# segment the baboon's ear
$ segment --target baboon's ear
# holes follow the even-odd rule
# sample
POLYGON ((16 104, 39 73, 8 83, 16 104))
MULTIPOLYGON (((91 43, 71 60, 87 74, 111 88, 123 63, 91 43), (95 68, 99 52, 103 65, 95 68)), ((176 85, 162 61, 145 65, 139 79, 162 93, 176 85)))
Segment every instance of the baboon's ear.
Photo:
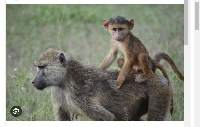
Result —
POLYGON ((64 68, 66 65, 66 61, 65 57, 63 53, 60 53, 59 56, 60 63, 61 63, 64 68))
POLYGON ((127 22, 129 22, 129 30, 132 30, 134 26, 134 19, 131 19, 127 22))
POLYGON ((108 31, 108 20, 104 19, 103 21, 103 25, 106 31, 108 31))

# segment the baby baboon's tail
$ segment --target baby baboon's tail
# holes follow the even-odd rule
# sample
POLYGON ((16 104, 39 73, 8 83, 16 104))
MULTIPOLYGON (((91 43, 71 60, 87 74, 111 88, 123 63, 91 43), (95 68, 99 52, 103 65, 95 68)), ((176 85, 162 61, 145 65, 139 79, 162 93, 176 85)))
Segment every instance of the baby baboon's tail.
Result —
POLYGON ((184 81, 184 76, 182 75, 174 62, 168 54, 162 52, 158 52, 158 54, 157 52, 153 58, 155 61, 159 63, 161 59, 163 59, 168 62, 168 63, 176 74, 179 79, 183 81, 184 81))

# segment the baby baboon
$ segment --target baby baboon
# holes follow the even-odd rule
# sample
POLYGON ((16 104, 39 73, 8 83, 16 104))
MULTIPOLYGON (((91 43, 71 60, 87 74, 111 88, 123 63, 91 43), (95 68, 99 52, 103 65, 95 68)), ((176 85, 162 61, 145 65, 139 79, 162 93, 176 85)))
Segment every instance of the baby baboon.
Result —
POLYGON ((103 20, 103 24, 105 29, 109 32, 112 38, 111 37, 110 44, 110 48, 109 52, 102 62, 98 69, 106 70, 113 62, 115 60, 118 53, 121 53, 124 58, 124 65, 120 71, 119 75, 116 82, 114 83, 113 88, 115 89, 119 89, 124 81, 125 81, 126 77, 131 71, 134 65, 138 67, 144 72, 140 74, 136 77, 135 81, 139 83, 140 83, 148 79, 153 77, 154 73, 152 71, 152 66, 156 66, 155 67, 160 69, 162 72, 165 78, 169 79, 167 74, 166 71, 162 65, 152 59, 151 58, 147 50, 141 41, 131 33, 132 28, 133 30, 134 24, 134 19, 128 20, 121 16, 117 16, 117 17, 112 18, 109 20, 103 20))
POLYGON ((50 86, 52 87, 52 101, 56 120, 71 120, 72 113, 85 117, 89 119, 98 121, 103 120, 107 121, 114 120, 139 120, 142 116, 148 112, 147 120, 169 120, 169 115, 171 95, 171 91, 169 83, 166 79, 156 75, 140 84, 135 82, 135 75, 133 74, 127 76, 127 80, 125 81, 123 86, 118 90, 113 90, 110 86, 110 80, 116 80, 118 76, 119 72, 118 71, 102 72, 96 71, 96 68, 90 67, 82 64, 75 59, 61 51, 56 50, 52 49, 48 49, 48 50, 42 53, 34 63, 38 68, 37 74, 32 81, 33 86, 40 90, 50 86))

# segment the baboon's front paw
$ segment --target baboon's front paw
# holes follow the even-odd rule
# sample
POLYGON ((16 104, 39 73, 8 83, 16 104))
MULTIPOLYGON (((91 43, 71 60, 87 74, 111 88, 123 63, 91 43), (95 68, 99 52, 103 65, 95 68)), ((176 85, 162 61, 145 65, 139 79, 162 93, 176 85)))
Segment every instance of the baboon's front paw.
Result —
POLYGON ((110 84, 111 88, 115 90, 119 89, 121 86, 116 80, 112 80, 110 84))
POLYGON ((139 74, 135 79, 136 82, 139 83, 143 82, 149 78, 150 77, 148 77, 143 74, 139 74))
POLYGON ((116 81, 114 85, 116 90, 120 88, 122 86, 118 83, 116 81))
POLYGON ((98 68, 94 71, 98 72, 102 72, 104 71, 100 68, 98 68))

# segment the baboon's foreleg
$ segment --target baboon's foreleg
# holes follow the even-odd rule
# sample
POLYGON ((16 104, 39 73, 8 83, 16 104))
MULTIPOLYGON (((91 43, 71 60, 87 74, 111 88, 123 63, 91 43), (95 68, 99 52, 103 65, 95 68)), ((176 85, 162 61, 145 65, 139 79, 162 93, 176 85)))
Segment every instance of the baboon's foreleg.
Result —
POLYGON ((71 119, 73 121, 74 121, 74 117, 75 115, 75 120, 79 119, 78 118, 78 115, 73 113, 71 119))
POLYGON ((55 120, 62 121, 70 121, 71 119, 70 114, 66 109, 66 101, 64 93, 63 95, 63 90, 61 88, 57 87, 53 87, 51 90, 51 95, 52 101, 54 112, 55 120))

